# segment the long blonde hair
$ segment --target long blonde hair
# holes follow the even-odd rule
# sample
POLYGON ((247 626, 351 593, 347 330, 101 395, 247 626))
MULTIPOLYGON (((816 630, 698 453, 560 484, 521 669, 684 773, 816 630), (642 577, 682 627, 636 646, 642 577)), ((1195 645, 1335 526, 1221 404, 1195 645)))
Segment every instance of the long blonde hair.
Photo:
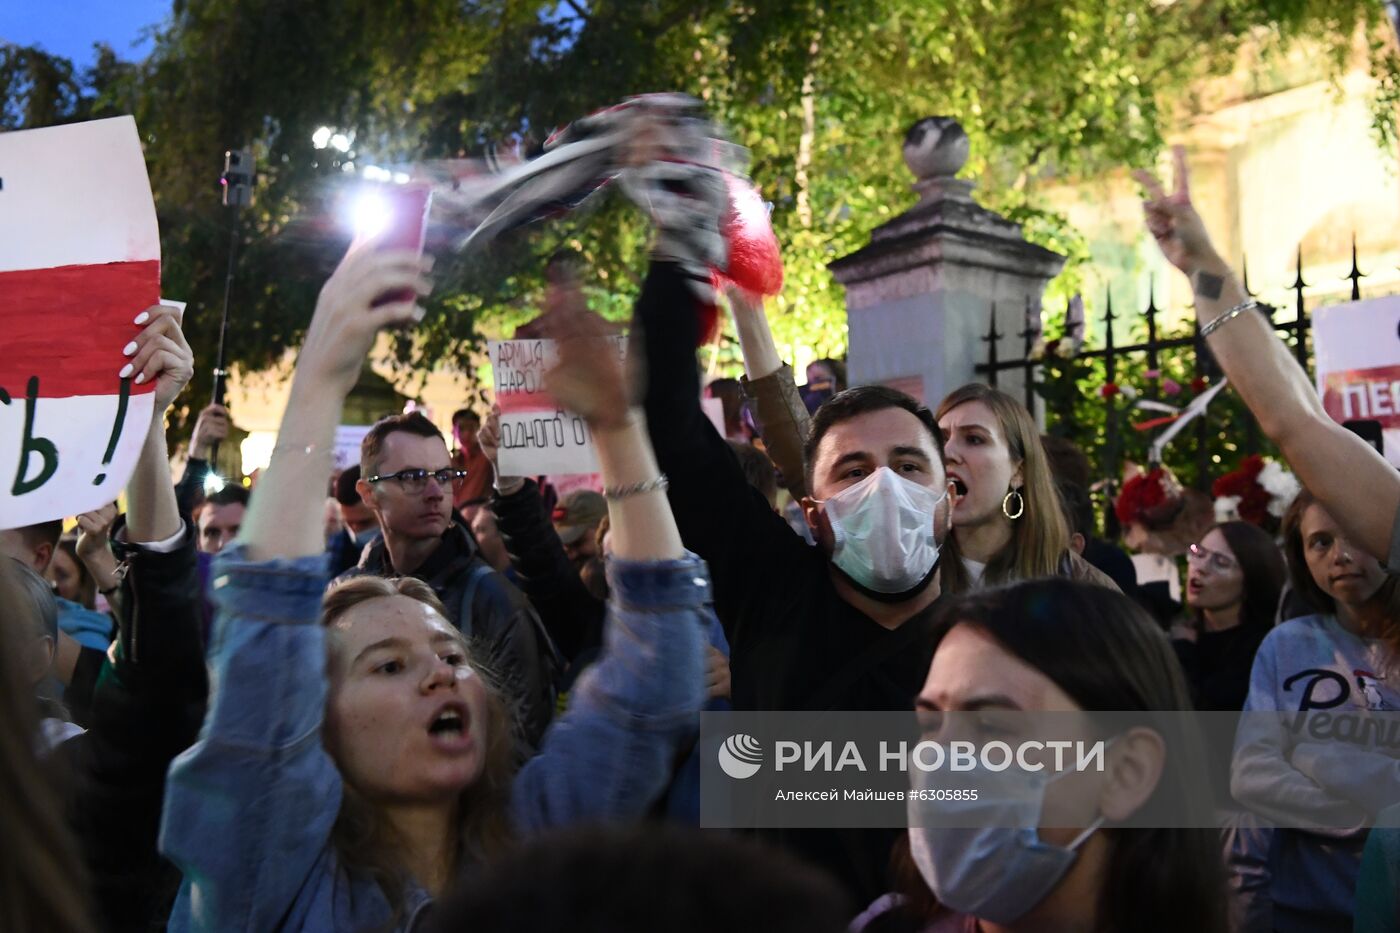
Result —
MULTIPOLYGON (((493 671, 487 670, 473 653, 467 638, 462 641, 474 671, 487 686, 486 723, 487 741, 481 775, 459 795, 454 864, 448 867, 454 876, 464 864, 487 861, 506 850, 512 842, 508 813, 510 791, 516 768, 510 713, 493 671)), ((331 839, 347 870, 373 878, 387 897, 396 920, 401 919, 407 875, 402 856, 403 845, 381 811, 348 781, 344 779, 341 805, 331 839)), ((429 584, 411 577, 389 578, 361 575, 329 588, 322 601, 322 625, 331 626, 352 607, 372 599, 400 595, 427 604, 446 619, 446 611, 429 584)))
MULTIPOLYGON (((1024 513, 1011 522, 1012 535, 1010 543, 988 563, 984 577, 986 583, 991 584, 1058 575, 1069 544, 1069 529, 1034 419, 1022 404, 1007 394, 981 383, 970 383, 952 391, 939 406, 935 419, 941 422, 947 413, 966 403, 976 401, 985 404, 998 419, 1013 462, 1020 466, 1023 481, 1024 513)), ((945 592, 962 592, 971 587, 961 560, 943 561, 943 588, 945 592)))

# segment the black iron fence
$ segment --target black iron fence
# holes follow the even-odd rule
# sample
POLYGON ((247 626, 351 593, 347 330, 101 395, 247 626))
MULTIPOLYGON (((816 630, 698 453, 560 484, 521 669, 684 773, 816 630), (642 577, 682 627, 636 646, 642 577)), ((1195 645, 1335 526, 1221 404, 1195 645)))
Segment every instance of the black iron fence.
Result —
MULTIPOLYGON (((1124 422, 1138 407, 1137 398, 1163 402, 1164 386, 1181 394, 1165 400, 1183 406, 1188 399, 1177 380, 1147 379, 1131 399, 1117 384, 1125 372, 1161 374, 1169 368, 1188 377, 1195 392, 1215 383, 1221 375, 1191 313, 1191 326, 1164 335, 1153 282, 1149 282, 1147 306, 1138 314, 1133 341, 1120 346, 1114 330, 1122 331, 1123 315, 1114 311, 1111 291, 1105 295, 1102 347, 1082 348, 1083 319, 1071 324, 1069 312, 1059 339, 1047 341, 1031 327, 1028 307, 1023 330, 1011 335, 1001 332, 995 305, 986 337, 986 360, 975 369, 993 387, 1001 374, 1019 371, 1024 381, 1024 402, 1033 412, 1038 399, 1045 407, 1047 431, 1069 437, 1085 449, 1101 475, 1107 532, 1113 524, 1111 501, 1128 452, 1142 457, 1152 435, 1124 432, 1124 422), (1019 338, 1015 357, 1006 356, 1006 337, 1019 338), (1057 347, 1080 347, 1073 353, 1056 352, 1057 347), (1046 351, 1035 352, 1043 342, 1046 351)), ((1236 400, 1217 399, 1211 403, 1212 417, 1199 417, 1165 460, 1188 484, 1208 493, 1213 477, 1235 465, 1226 459, 1271 452, 1252 415, 1236 400)), ((1297 253, 1293 285, 1294 318, 1274 325, 1304 369, 1311 373, 1310 320, 1301 246, 1297 253)), ((1353 237, 1349 278, 1351 300, 1361 299, 1360 280, 1368 276, 1360 271, 1353 237)), ((1242 275, 1244 290, 1254 298, 1246 262, 1242 275)), ((1262 310, 1272 321, 1279 309, 1265 304, 1262 310)))

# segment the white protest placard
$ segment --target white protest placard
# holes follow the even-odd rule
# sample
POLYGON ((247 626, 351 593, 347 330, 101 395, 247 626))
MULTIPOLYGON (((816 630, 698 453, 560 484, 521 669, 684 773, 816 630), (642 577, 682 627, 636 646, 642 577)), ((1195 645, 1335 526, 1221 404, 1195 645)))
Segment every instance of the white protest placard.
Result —
POLYGON ((1322 308, 1313 313, 1312 324, 1317 388, 1327 412, 1337 422, 1374 419, 1381 424, 1386 458, 1400 467, 1400 296, 1389 296, 1322 308))
POLYGON ((723 438, 727 436, 722 399, 705 397, 701 401, 702 410, 719 435, 723 438))
POLYGON ((156 215, 136 125, 130 116, 42 129, 0 134, 0 326, 5 350, 0 363, 0 528, 20 527, 92 510, 117 498, 132 472, 153 415, 152 383, 138 385, 117 375, 127 361, 122 348, 141 331, 134 318, 159 300, 160 250, 156 215))
POLYGON ((361 443, 372 427, 367 425, 337 425, 334 440, 334 453, 335 469, 344 470, 360 463, 361 443))
MULTIPOLYGON (((557 360, 557 350, 552 339, 488 341, 488 351, 493 371, 496 401, 501 408, 498 468, 503 476, 533 476, 545 474, 585 474, 597 472, 599 467, 590 430, 582 418, 560 408, 544 388, 544 374, 557 360)), ((618 336, 607 338, 621 360, 626 357, 626 339, 618 336)))

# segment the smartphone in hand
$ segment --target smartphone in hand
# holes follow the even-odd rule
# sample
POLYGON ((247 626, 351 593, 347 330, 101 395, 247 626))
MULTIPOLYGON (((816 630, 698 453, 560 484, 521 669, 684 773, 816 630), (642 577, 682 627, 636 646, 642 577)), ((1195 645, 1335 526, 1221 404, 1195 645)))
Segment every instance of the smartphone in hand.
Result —
MULTIPOLYGON (((359 195, 354 205, 355 245, 369 241, 376 250, 409 250, 421 257, 424 251, 433 190, 425 185, 384 184, 368 188, 359 195)), ((376 299, 374 305, 415 300, 414 292, 405 289, 387 293, 376 299)))

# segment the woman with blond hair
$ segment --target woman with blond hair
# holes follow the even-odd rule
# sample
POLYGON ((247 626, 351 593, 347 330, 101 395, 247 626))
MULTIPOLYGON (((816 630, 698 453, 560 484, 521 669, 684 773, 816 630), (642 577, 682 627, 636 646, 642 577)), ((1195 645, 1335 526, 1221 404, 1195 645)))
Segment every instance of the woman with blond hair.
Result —
POLYGON ((1117 590, 1111 579, 1070 550, 1070 531, 1034 419, 1022 404, 1003 392, 980 383, 970 383, 951 392, 940 405, 935 416, 944 436, 946 472, 959 495, 953 513, 953 537, 959 560, 943 562, 943 591, 957 592, 1026 579, 1061 575, 1117 590))

